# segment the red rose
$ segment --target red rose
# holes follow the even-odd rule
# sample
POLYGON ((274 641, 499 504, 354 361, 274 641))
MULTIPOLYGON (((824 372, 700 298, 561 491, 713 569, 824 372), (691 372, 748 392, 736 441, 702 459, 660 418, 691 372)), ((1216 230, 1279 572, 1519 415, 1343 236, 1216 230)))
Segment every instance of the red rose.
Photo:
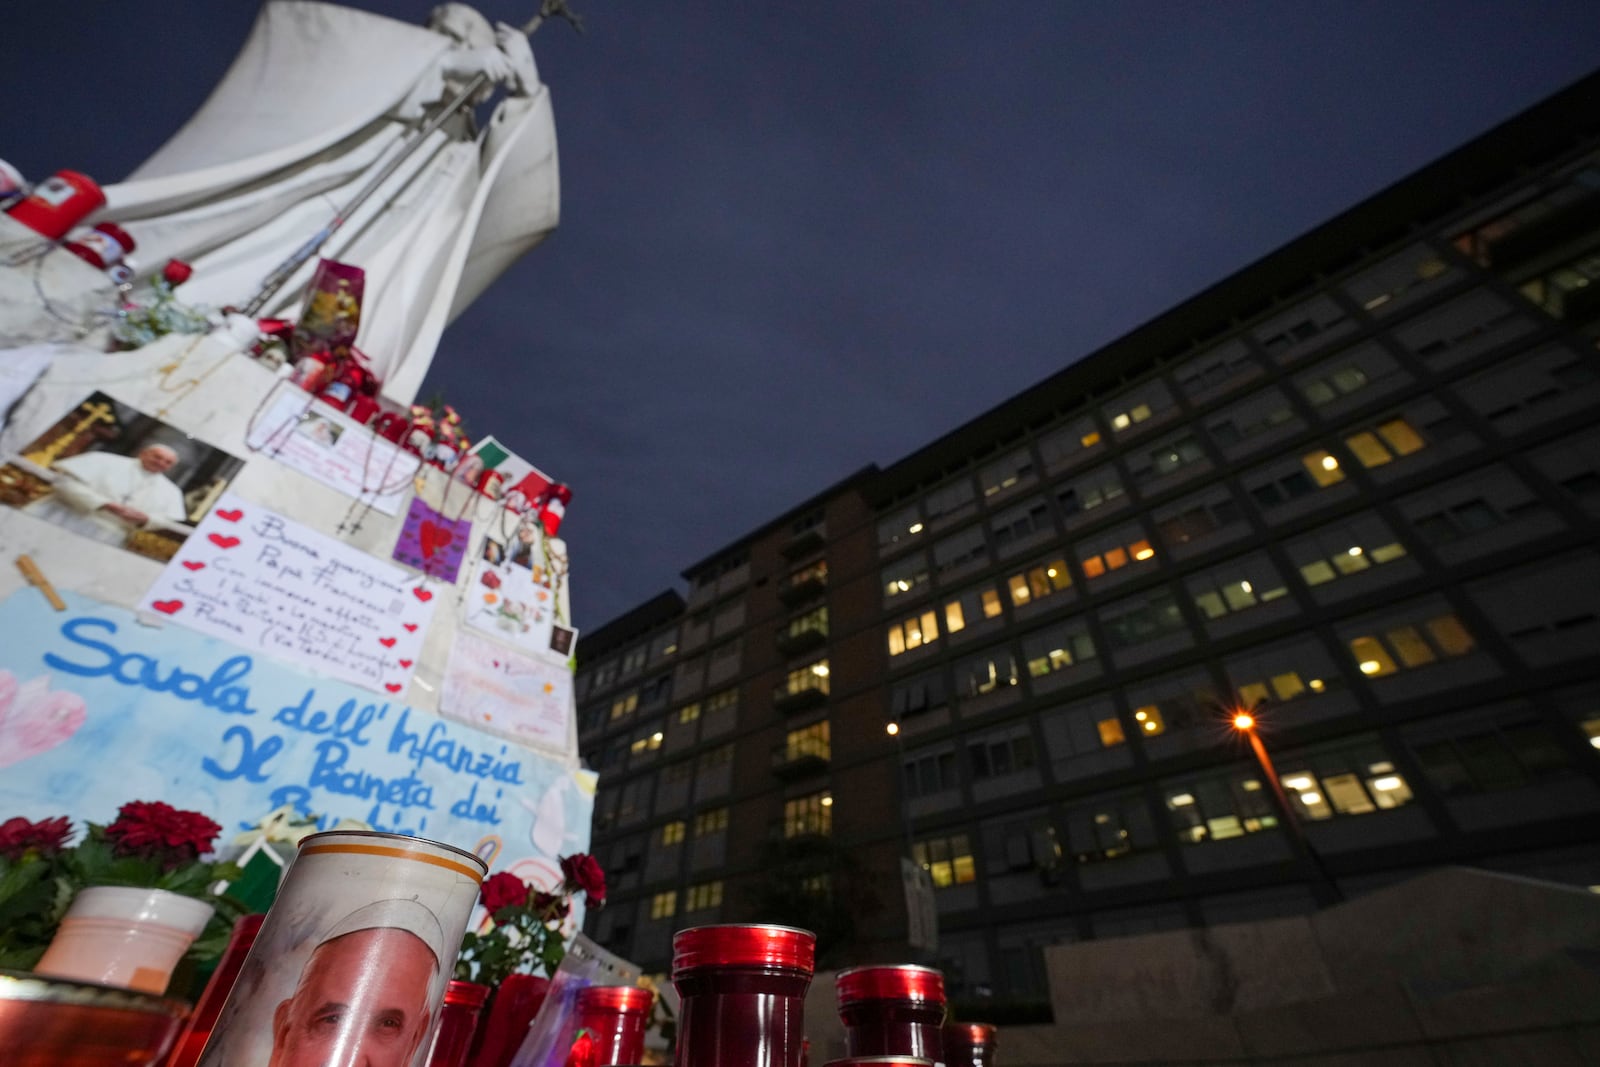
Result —
POLYGON ((550 893, 538 892, 533 895, 531 907, 533 911, 547 920, 552 919, 564 919, 570 914, 570 905, 566 897, 550 893))
POLYGON ((481 886, 481 901, 491 916, 508 907, 520 907, 525 905, 529 898, 529 886, 511 872, 500 872, 489 877, 481 886))
POLYGON ((70 820, 66 817, 45 819, 35 823, 19 817, 14 817, 0 824, 0 856, 12 861, 18 861, 31 850, 45 856, 57 854, 64 849, 72 832, 70 820))
POLYGON ((198 812, 178 810, 162 802, 129 802, 120 809, 116 820, 105 828, 105 836, 117 855, 161 860, 166 868, 171 869, 196 860, 203 854, 210 852, 223 827, 198 812))
POLYGON ((584 891, 590 901, 596 904, 603 904, 606 894, 606 889, 604 872, 597 860, 591 854, 580 853, 560 858, 559 863, 567 883, 571 889, 584 891))
POLYGON ((162 277, 170 286, 175 287, 179 286, 188 280, 193 275, 193 269, 189 264, 177 259, 170 259, 163 269, 162 277))

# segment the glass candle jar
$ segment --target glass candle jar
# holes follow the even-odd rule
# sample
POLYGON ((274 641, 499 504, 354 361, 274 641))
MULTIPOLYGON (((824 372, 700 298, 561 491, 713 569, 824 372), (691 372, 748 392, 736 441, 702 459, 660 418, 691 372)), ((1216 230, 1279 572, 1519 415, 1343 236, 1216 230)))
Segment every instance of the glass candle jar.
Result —
POLYGON ((993 1067, 997 1032, 993 1025, 984 1023, 949 1023, 942 1030, 946 1067, 993 1067))
POLYGON ((682 999, 675 1061, 676 1067, 801 1067, 804 999, 814 970, 815 934, 794 928, 768 925, 719 925, 686 929, 674 935, 673 983, 682 999))
POLYGON ((942 973, 934 969, 912 965, 855 967, 839 972, 836 979, 838 1009, 845 1028, 846 1051, 851 1058, 890 1056, 912 1057, 942 1064, 944 1060, 941 1032, 946 1010, 942 973))
POLYGON ((482 984, 452 979, 446 987, 440 1015, 425 1062, 426 1067, 464 1067, 478 1024, 479 1018, 490 991, 488 987, 482 984))
POLYGON ((592 986, 579 991, 576 1000, 576 1027, 578 1031, 587 1031, 592 1043, 592 1056, 589 1060, 590 1067, 608 1067, 612 1065, 637 1064, 643 1059, 644 1038, 654 997, 650 990, 626 986, 592 986))
POLYGON ((930 1067, 931 1061, 924 1058, 894 1055, 884 1056, 853 1056, 828 1061, 823 1067, 930 1067))
POLYGON ((263 924, 265 915, 246 915, 236 922, 225 950, 164 1067, 194 1067, 237 980, 245 960, 263 924))

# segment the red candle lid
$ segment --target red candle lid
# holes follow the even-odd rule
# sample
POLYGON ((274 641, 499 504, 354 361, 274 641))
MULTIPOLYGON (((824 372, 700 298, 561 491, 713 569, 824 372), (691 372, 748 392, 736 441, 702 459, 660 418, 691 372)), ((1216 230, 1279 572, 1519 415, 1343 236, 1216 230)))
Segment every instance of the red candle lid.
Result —
POLYGON ((580 990, 577 996, 577 1008, 579 1012, 594 1011, 628 1012, 643 1014, 649 1012, 655 996, 650 990, 633 986, 591 986, 580 990))
POLYGON ((986 1023, 973 1022, 969 1023, 947 1023, 943 1029, 944 1042, 968 1045, 994 1045, 997 1031, 995 1026, 986 1023))
POLYGON ((930 1001, 942 1006, 945 1001, 942 973, 934 969, 915 965, 890 965, 886 966, 864 966, 842 970, 836 977, 837 998, 841 1008, 860 1001, 882 999, 930 1001))
POLYGON ((723 966, 779 967, 802 970, 809 976, 814 970, 815 935, 809 931, 789 927, 770 925, 713 925, 687 929, 677 933, 673 940, 673 975, 700 967, 723 966))
POLYGON ((481 984, 458 980, 452 980, 448 983, 444 996, 444 1003, 448 1005, 459 1005, 469 1007, 482 1007, 486 1000, 490 991, 488 987, 481 984))

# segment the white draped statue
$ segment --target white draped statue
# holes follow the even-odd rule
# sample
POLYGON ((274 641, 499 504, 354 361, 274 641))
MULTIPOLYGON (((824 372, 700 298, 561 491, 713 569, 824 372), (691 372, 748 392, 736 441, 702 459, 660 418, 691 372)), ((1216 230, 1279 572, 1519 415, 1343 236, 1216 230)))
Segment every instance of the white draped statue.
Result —
MULTIPOLYGON (((413 401, 446 325, 559 222, 559 185, 554 125, 548 90, 540 82, 527 39, 511 27, 494 28, 472 8, 450 3, 435 10, 426 28, 312 0, 271 0, 263 6, 246 46, 206 102, 182 129, 123 182, 106 187, 107 205, 95 218, 119 222, 135 239, 142 272, 158 272, 169 257, 186 260, 196 271, 181 293, 186 302, 216 307, 246 304, 273 269, 321 229, 416 132, 421 123, 480 71, 508 90, 481 132, 465 110, 429 137, 322 249, 319 255, 361 267, 367 275, 358 345, 372 360, 386 397, 402 404, 413 401)), ((313 256, 260 314, 293 318, 316 262, 313 256)))

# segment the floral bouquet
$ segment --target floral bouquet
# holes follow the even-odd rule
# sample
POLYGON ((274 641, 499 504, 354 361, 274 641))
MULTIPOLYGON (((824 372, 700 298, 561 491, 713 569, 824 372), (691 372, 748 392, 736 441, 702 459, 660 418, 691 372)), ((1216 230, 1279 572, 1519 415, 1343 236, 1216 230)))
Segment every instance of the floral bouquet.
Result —
POLYGON ((173 333, 200 334, 209 331, 211 324, 205 312, 180 302, 175 298, 175 289, 192 275, 192 268, 187 264, 175 259, 168 262, 154 283, 152 299, 143 305, 128 301, 118 308, 110 337, 120 349, 135 349, 154 342, 163 336, 173 333))
POLYGON ((559 859, 564 881, 554 892, 537 891, 510 872, 495 873, 482 884, 481 899, 493 925, 486 933, 467 932, 454 972, 457 979, 498 987, 510 974, 541 971, 552 977, 566 954, 566 937, 561 925, 570 913, 572 896, 581 890, 591 906, 603 906, 606 894, 604 872, 592 855, 581 853, 559 859))
POLYGON ((114 821, 106 826, 90 823, 80 843, 69 845, 74 829, 65 816, 33 821, 14 817, 0 824, 0 968, 28 969, 43 955, 78 890, 97 885, 159 889, 203 900, 216 909, 202 936, 187 951, 196 963, 211 963, 221 957, 233 925, 245 910, 230 898, 213 894, 212 885, 238 876, 233 864, 204 861, 201 857, 211 852, 222 827, 201 813, 178 810, 162 802, 133 802, 123 805, 114 821))

